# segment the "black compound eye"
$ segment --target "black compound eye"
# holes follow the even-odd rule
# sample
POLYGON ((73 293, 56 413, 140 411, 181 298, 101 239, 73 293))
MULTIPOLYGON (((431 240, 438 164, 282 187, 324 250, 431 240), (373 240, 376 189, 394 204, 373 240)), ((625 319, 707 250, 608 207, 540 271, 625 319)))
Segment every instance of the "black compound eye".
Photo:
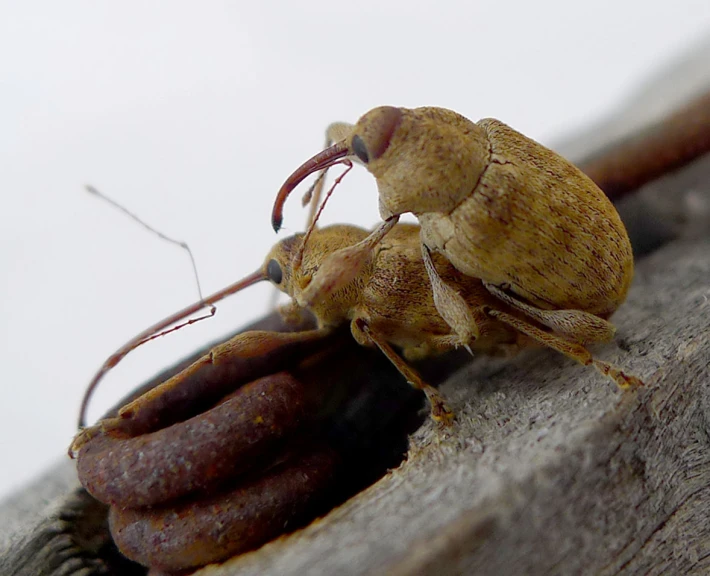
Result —
POLYGON ((355 154, 363 163, 367 164, 369 161, 369 155, 365 144, 359 135, 355 135, 352 139, 352 149, 355 154))
POLYGON ((278 285, 282 282, 283 278, 283 274, 282 269, 279 263, 274 259, 273 259, 268 262, 266 270, 268 279, 274 283, 278 285))

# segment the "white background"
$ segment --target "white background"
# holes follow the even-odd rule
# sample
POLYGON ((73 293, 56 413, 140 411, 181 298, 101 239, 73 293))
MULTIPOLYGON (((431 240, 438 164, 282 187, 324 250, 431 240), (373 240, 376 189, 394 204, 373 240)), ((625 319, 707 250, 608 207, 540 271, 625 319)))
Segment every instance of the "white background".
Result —
MULTIPOLYGON (((644 79, 710 32, 709 0, 598 0, 581 4, 567 0, 434 2, 201 2, 16 2, 0 1, 0 353, 0 498, 63 456, 73 434, 81 394, 92 373, 113 350, 144 327, 198 298, 185 253, 152 237, 123 216, 82 191, 88 182, 125 204, 162 231, 188 241, 196 255, 204 289, 208 294, 256 269, 275 237, 268 221, 274 194, 287 175, 321 146, 324 127, 333 120, 353 121, 374 105, 441 105, 476 119, 491 115, 546 143, 596 120, 612 109, 644 79)), ((216 317, 141 348, 106 378, 91 411, 92 420, 136 383, 200 343, 264 313, 271 291, 263 285, 222 304, 216 317)), ((370 227, 377 219, 375 183, 359 168, 330 203, 323 222, 348 221, 370 227)), ((287 231, 298 231, 304 221, 296 193, 284 218, 287 231)))

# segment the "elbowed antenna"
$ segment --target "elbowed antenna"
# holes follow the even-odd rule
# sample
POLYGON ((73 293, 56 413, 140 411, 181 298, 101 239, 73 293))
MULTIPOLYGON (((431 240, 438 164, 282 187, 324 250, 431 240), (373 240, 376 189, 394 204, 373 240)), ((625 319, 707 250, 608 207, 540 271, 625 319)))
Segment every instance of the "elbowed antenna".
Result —
MULTIPOLYGON (((119 363, 127 354, 147 341, 155 337, 168 328, 204 308, 210 306, 226 297, 267 278, 265 271, 260 269, 255 272, 198 302, 194 303, 153 325, 128 341, 108 358, 94 376, 89 384, 83 397, 80 409, 78 424, 79 430, 86 426, 86 414, 91 397, 105 374, 119 363)), ((191 324, 194 320, 182 325, 191 324)))
POLYGON ((272 225, 275 232, 279 231, 281 227, 283 218, 283 207, 287 198, 296 186, 312 173, 331 167, 350 154, 350 150, 345 141, 336 143, 315 155, 305 162, 290 175, 278 192, 274 205, 272 213, 272 225))

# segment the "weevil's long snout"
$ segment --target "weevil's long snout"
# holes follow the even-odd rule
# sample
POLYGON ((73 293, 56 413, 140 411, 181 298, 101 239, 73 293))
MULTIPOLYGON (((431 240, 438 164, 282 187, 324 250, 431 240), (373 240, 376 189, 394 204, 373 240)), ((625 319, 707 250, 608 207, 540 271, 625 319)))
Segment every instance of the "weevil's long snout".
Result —
POLYGON ((265 269, 261 268, 255 272, 215 293, 183 309, 153 325, 130 340, 115 352, 107 359, 88 385, 81 403, 78 425, 80 430, 86 426, 86 415, 90 400, 99 383, 107 372, 117 365, 126 355, 144 343, 161 335, 206 317, 203 316, 197 319, 185 320, 190 316, 205 308, 210 306, 228 296, 236 293, 245 288, 268 278, 265 269), (186 321, 178 326, 174 326, 180 321, 186 321))
POLYGON ((304 163, 289 176, 279 191, 275 201, 272 213, 272 226, 277 233, 281 228, 283 216, 283 207, 287 198, 296 186, 308 176, 313 173, 332 166, 351 153, 346 141, 336 143, 315 155, 304 163))

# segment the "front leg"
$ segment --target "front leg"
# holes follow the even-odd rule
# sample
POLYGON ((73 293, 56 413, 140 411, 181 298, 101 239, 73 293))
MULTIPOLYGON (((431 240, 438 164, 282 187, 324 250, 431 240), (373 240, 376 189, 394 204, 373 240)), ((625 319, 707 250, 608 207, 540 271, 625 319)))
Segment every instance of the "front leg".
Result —
POLYGON ((470 344, 480 336, 478 324, 470 307, 463 297, 455 290, 443 281, 436 270, 432 260, 430 250, 422 241, 421 243, 422 258, 431 284, 434 302, 437 312, 453 331, 455 335, 449 344, 456 346, 462 345, 471 353, 470 344))
POLYGON ((96 424, 80 431, 74 439, 70 448, 70 456, 75 457, 83 445, 96 436, 107 433, 129 437, 141 435, 189 418, 206 405, 213 403, 241 384, 283 369, 293 359, 318 350, 322 345, 322 341, 332 332, 329 328, 296 332, 251 331, 239 334, 233 338, 217 346, 184 370, 120 409, 118 416, 101 420, 96 424))
POLYGON ((301 293, 296 295, 296 302, 302 307, 309 307, 314 303, 339 290, 351 282, 361 273, 363 268, 368 261, 374 248, 398 222, 400 216, 394 216, 384 221, 367 237, 355 245, 335 251, 326 258, 312 278, 310 283, 301 293))

